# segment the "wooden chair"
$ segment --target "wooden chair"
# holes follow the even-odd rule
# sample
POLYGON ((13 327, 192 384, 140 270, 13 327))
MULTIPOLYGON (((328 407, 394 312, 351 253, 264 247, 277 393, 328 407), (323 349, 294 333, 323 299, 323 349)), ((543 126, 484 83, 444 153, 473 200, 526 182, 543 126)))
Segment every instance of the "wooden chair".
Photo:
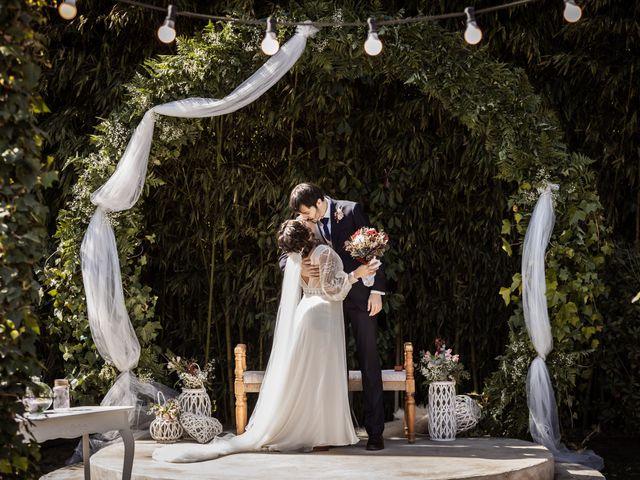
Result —
MULTIPOLYGON (((404 369, 400 371, 392 370, 382 370, 383 390, 388 391, 405 391, 405 413, 404 417, 405 435, 409 443, 415 443, 415 386, 413 356, 413 345, 407 341, 404 345, 404 369)), ((237 434, 244 433, 248 419, 247 410, 247 393, 259 393, 265 371, 246 371, 246 344, 238 344, 235 348, 235 382, 234 386, 235 396, 235 415, 237 434)), ((361 371, 349 370, 348 375, 348 387, 350 391, 362 391, 361 371)))

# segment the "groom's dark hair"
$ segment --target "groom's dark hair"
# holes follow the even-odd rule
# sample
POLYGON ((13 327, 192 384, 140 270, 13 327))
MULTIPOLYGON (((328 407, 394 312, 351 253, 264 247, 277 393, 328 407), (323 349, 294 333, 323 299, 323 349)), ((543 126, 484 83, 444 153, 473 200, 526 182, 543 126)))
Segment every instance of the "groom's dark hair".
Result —
POLYGON ((315 206, 318 199, 324 199, 324 191, 318 186, 311 183, 302 183, 295 186, 290 195, 289 206, 293 211, 298 212, 301 206, 310 207, 315 206))

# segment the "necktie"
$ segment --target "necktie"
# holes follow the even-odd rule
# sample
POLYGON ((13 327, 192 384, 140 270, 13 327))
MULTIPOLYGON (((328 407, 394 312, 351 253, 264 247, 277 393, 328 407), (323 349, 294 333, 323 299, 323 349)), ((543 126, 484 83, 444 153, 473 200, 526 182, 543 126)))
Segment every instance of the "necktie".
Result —
POLYGON ((325 242, 330 243, 331 243, 331 236, 328 225, 329 219, 325 217, 321 219, 322 227, 321 232, 324 238, 325 242))

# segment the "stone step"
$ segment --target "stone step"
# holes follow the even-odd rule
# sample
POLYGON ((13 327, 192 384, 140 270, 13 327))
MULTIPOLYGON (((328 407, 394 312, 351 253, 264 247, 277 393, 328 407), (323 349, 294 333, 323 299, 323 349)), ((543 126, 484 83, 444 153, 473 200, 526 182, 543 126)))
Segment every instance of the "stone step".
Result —
MULTIPOLYGON (((409 445, 402 439, 387 439, 385 451, 368 453, 363 447, 364 440, 357 446, 333 448, 328 451, 303 454, 279 453, 246 453, 194 464, 162 464, 151 460, 151 452, 160 445, 152 441, 136 441, 136 456, 134 462, 132 479, 141 480, 180 479, 223 479, 274 478, 281 480, 305 478, 314 479, 327 478, 339 480, 363 477, 372 480, 395 478, 432 480, 480 478, 484 480, 496 479, 557 480, 593 480, 606 478, 598 472, 576 464, 554 464, 549 452, 538 445, 518 440, 491 438, 462 438, 452 442, 432 442, 425 436, 420 436, 415 444, 409 445)), ((123 446, 115 444, 102 450, 91 458, 93 480, 121 479, 123 446)), ((44 475, 40 480, 80 480, 84 478, 82 464, 75 464, 44 475)))

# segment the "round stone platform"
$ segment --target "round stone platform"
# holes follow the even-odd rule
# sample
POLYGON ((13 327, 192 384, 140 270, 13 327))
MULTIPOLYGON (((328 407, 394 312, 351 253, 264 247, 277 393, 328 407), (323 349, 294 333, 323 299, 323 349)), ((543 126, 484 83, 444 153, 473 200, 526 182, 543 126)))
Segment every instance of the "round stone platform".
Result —
MULTIPOLYGON (((544 447, 520 440, 496 438, 462 438, 452 442, 436 442, 420 437, 415 444, 409 444, 404 440, 386 439, 384 451, 372 452, 364 450, 364 440, 357 446, 334 448, 324 452, 302 453, 245 453, 232 455, 206 462, 187 464, 160 463, 152 460, 151 453, 160 446, 152 441, 138 441, 133 465, 132 480, 205 479, 245 480, 254 478, 287 480, 292 479, 342 479, 365 478, 369 480, 379 480, 393 478, 439 480, 449 479, 552 480, 554 476, 554 463, 552 455, 544 447)), ((116 480, 122 477, 123 444, 115 444, 100 451, 91 457, 91 479, 96 480, 116 480)))

